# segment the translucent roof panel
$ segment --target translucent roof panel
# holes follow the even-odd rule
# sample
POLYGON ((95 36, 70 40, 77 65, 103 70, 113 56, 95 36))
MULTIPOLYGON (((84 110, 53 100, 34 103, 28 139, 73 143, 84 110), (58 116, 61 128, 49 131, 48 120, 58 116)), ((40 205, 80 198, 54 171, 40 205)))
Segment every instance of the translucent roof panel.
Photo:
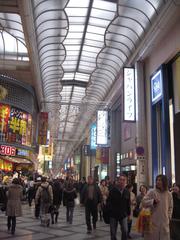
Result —
MULTIPOLYGON (((77 142, 70 139, 80 139, 82 134, 84 134, 84 130, 97 107, 104 99, 125 63, 127 62, 141 42, 166 1, 162 0, 153 0, 149 1, 145 0, 135 0, 131 1, 123 0, 114 1, 110 0, 46 0, 32 0, 34 7, 33 11, 34 15, 38 51, 39 55, 42 81, 45 87, 44 90, 45 99, 50 99, 57 103, 56 99, 59 95, 60 101, 59 105, 60 109, 60 121, 58 126, 61 131, 61 140, 65 147, 60 147, 57 155, 61 160, 67 154, 69 154, 77 142), (84 109, 84 103, 88 104, 84 109), (64 144, 67 140, 68 144, 64 144)), ((56 133, 60 130, 57 129, 56 133)))
POLYGON ((5 59, 18 60, 23 61, 27 61, 29 60, 28 53, 25 43, 24 35, 20 15, 12 13, 1 13, 0 11, 0 59, 4 58, 5 59))
POLYGON ((77 72, 76 72, 75 76, 75 80, 81 81, 88 82, 89 80, 90 75, 88 74, 77 72))

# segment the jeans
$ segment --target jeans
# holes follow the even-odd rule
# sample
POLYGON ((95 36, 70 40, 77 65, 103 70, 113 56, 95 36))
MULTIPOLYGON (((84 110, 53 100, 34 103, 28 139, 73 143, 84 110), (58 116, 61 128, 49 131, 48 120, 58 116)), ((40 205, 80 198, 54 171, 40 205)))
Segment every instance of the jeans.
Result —
POLYGON ((120 223, 121 227, 121 240, 127 240, 128 238, 128 232, 127 217, 123 218, 122 220, 118 220, 114 218, 111 217, 110 220, 110 228, 111 240, 117 240, 116 236, 117 232, 118 222, 120 223))

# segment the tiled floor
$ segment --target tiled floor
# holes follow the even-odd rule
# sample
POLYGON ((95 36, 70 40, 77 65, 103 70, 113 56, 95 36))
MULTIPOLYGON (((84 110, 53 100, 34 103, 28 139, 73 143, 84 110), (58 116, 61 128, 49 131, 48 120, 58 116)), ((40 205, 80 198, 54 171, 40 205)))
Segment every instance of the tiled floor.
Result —
MULTIPOLYGON (((65 208, 61 206, 59 220, 57 224, 52 225, 48 228, 40 225, 40 220, 37 220, 34 216, 34 207, 29 207, 26 203, 23 207, 23 217, 17 218, 17 223, 16 232, 14 236, 7 232, 6 219, 5 215, 0 212, 0 240, 12 239, 15 240, 41 240, 45 239, 52 240, 58 240, 63 238, 63 240, 84 240, 89 239, 93 240, 95 239, 110 240, 109 225, 107 225, 102 222, 98 221, 97 224, 97 229, 92 232, 92 234, 87 234, 86 231, 85 219, 84 212, 84 208, 77 206, 74 212, 74 220, 72 225, 66 223, 65 214, 65 208)), ((133 239, 139 240, 141 239, 138 234, 132 232, 133 239)), ((118 231, 118 240, 120 240, 120 231, 118 231)))

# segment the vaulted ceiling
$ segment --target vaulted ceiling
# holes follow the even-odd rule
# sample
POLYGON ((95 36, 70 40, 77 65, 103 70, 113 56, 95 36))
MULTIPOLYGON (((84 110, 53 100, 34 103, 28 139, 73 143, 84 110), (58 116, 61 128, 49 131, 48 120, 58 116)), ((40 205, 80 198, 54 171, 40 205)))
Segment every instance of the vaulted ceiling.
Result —
POLYGON ((33 0, 23 1, 19 0, 13 1, 9 0, 5 1, 0 0, 0 71, 12 74, 19 79, 25 78, 24 80, 35 86, 39 102, 41 106, 41 111, 49 111, 49 125, 55 144, 55 152, 54 161, 61 162, 69 155, 74 148, 83 138, 85 133, 85 129, 97 109, 106 107, 105 98, 118 76, 120 71, 134 53, 146 35, 148 31, 162 10, 170 1, 166 0, 84 0, 33 0), (26 72, 26 75, 20 74, 19 71, 26 72))

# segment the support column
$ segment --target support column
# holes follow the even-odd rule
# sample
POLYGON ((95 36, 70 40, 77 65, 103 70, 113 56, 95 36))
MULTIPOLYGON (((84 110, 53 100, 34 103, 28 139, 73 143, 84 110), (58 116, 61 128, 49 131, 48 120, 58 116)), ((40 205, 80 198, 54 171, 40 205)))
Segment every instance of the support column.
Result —
POLYGON ((146 184, 150 181, 147 177, 147 173, 148 173, 147 169, 148 165, 147 158, 147 147, 146 126, 146 112, 145 103, 146 101, 145 96, 146 90, 145 92, 144 75, 144 67, 142 62, 138 62, 135 64, 136 74, 136 140, 135 138, 136 147, 139 151, 137 155, 137 190, 141 184, 146 184))

